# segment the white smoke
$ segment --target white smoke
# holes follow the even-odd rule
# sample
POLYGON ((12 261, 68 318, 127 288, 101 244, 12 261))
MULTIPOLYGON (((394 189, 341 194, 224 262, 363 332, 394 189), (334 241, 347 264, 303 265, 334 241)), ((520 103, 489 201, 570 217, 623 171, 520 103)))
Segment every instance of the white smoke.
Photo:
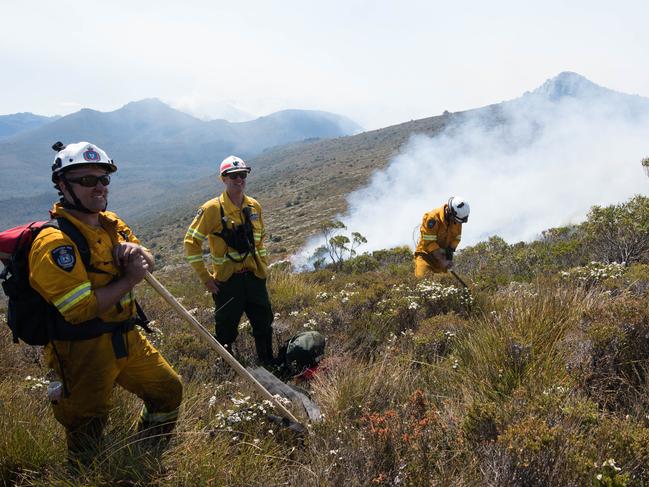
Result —
MULTIPOLYGON (((434 137, 415 135, 386 168, 372 175, 369 185, 349 195, 347 214, 337 216, 350 230, 359 232, 369 240, 358 252, 390 248, 402 245, 414 247, 423 213, 442 205, 452 195, 460 195, 469 201, 471 208, 470 220, 463 228, 461 248, 497 235, 510 242, 534 240, 544 229, 582 221, 592 205, 608 205, 623 201, 649 188, 649 182, 643 174, 640 161, 649 154, 649 100, 610 92, 581 78, 588 88, 582 93, 565 93, 566 89, 578 91, 578 87, 561 85, 560 75, 537 90, 511 102, 450 116, 450 122, 444 132, 434 137)), ((304 263, 322 243, 322 239, 313 239, 293 258, 296 264, 304 263)), ((575 83, 574 75, 569 81, 575 83)))

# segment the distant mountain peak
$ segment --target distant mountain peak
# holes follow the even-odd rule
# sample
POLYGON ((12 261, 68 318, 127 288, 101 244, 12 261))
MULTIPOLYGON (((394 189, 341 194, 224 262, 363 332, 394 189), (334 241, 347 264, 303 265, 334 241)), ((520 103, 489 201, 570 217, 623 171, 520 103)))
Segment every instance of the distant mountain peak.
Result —
POLYGON ((157 98, 146 98, 141 100, 130 102, 119 109, 111 113, 112 115, 132 117, 142 120, 147 120, 154 124, 168 123, 172 120, 181 121, 192 124, 201 122, 200 120, 191 115, 174 108, 157 98))
POLYGON ((539 87, 532 92, 532 95, 540 96, 548 99, 552 101, 556 101, 567 97, 574 98, 581 98, 600 94, 611 91, 594 83, 578 73, 568 71, 564 71, 553 78, 547 80, 539 87))
POLYGON ((155 108, 161 108, 172 109, 171 107, 163 102, 158 98, 146 98, 144 99, 130 102, 123 106, 122 109, 139 109, 146 108, 150 109, 155 108))

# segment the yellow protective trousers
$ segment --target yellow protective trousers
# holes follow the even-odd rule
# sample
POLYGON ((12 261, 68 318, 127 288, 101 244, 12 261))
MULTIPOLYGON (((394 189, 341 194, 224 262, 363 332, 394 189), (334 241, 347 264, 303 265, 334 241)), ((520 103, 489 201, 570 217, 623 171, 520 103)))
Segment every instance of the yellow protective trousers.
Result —
POLYGON ((415 255, 414 264, 415 262, 415 277, 420 278, 426 277, 425 276, 430 273, 444 273, 448 271, 440 265, 436 264, 432 257, 427 259, 420 255, 415 255))
POLYGON ((177 418, 182 396, 182 384, 178 375, 140 331, 131 329, 123 336, 128 356, 117 359, 113 348, 112 334, 108 333, 92 339, 72 341, 55 341, 56 354, 51 343, 44 348, 47 362, 65 382, 70 394, 52 406, 55 418, 65 427, 70 453, 83 456, 82 450, 96 448, 112 404, 112 391, 115 383, 135 394, 144 401, 144 409, 140 422, 150 426, 166 424, 173 426, 177 418))

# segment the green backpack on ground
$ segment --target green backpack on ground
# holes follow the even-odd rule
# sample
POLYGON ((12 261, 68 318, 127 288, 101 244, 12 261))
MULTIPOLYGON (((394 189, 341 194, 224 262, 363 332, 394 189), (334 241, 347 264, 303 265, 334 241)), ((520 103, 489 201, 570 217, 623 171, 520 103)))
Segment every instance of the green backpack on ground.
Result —
POLYGON ((285 365, 301 370, 312 367, 321 361, 324 355, 326 340, 322 334, 316 331, 305 331, 297 334, 290 338, 286 344, 280 352, 280 357, 285 356, 284 361, 285 365))

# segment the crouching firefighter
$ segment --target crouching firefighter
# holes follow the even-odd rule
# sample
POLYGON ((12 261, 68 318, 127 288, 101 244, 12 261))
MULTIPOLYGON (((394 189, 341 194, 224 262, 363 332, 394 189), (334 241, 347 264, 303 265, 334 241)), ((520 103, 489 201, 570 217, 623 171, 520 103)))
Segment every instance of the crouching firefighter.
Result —
POLYGON ((61 197, 51 211, 54 225, 44 227, 34 239, 29 255, 30 284, 52 307, 52 318, 48 321, 51 341, 45 348, 47 364, 54 369, 62 384, 59 395, 56 390, 50 397, 55 418, 65 427, 70 462, 91 463, 101 444, 102 433, 109 414, 113 386, 117 384, 141 398, 144 403, 138 426, 140 437, 155 446, 158 438, 164 444, 175 424, 182 395, 181 379, 135 325, 147 322, 134 298, 133 289, 153 266, 153 259, 148 250, 141 246, 127 225, 112 212, 106 211, 108 190, 115 164, 102 149, 85 141, 65 146, 59 142, 52 147, 57 151, 52 170, 52 180, 61 197))
POLYGON ((451 196, 447 203, 440 207, 424 214, 420 229, 420 238, 415 253, 415 275, 419 278, 425 277, 427 273, 444 273, 453 266, 453 255, 461 239, 462 225, 468 221, 470 210, 468 202, 460 196, 451 196))
POLYGON ((273 362, 272 331, 273 313, 266 286, 268 260, 264 243, 265 232, 260 204, 254 199, 244 194, 246 179, 251 170, 241 158, 229 156, 220 163, 220 174, 225 190, 219 197, 209 200, 200 207, 184 238, 184 245, 186 257, 215 301, 215 337, 230 353, 238 332, 239 322, 244 311, 250 321, 259 362, 265 366, 273 362), (209 244, 212 273, 207 270, 203 261, 202 245, 206 238, 209 244))

